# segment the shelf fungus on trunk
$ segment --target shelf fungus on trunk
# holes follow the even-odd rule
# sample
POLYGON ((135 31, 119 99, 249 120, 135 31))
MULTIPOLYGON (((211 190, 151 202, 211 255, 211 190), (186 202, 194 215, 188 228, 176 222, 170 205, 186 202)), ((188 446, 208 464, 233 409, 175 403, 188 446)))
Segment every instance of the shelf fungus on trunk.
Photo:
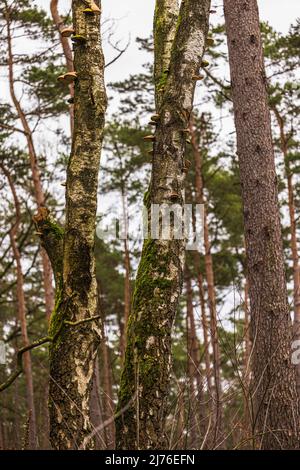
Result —
POLYGON ((60 32, 62 37, 71 37, 69 36, 74 35, 75 31, 72 27, 66 27, 68 28, 63 28, 60 32))
POLYGON ((203 60, 201 63, 201 67, 204 68, 209 66, 210 65, 208 61, 207 60, 203 60))
POLYGON ((206 41, 206 44, 209 46, 213 46, 215 43, 214 39, 210 37, 208 37, 206 41))
POLYGON ((152 115, 150 119, 152 120, 150 121, 158 122, 160 118, 160 115, 159 114, 155 114, 153 115, 152 115))
POLYGON ((199 81, 204 79, 205 77, 202 75, 193 75, 192 78, 194 81, 199 81))
POLYGON ((56 79, 59 81, 66 84, 69 84, 77 80, 77 73, 75 72, 68 72, 65 74, 61 75, 56 79))
POLYGON ((86 37, 82 35, 77 34, 72 36, 71 35, 71 39, 73 43, 78 44, 85 44, 87 42, 87 38, 86 37))
POLYGON ((146 135, 148 136, 144 136, 143 139, 143 140, 148 141, 155 141, 155 136, 153 135, 146 135))
POLYGON ((88 14, 100 14, 101 12, 101 10, 96 4, 93 0, 89 1, 85 0, 82 1, 87 5, 87 7, 84 11, 86 14, 88 9, 88 14), (90 13, 91 12, 93 13, 90 13))

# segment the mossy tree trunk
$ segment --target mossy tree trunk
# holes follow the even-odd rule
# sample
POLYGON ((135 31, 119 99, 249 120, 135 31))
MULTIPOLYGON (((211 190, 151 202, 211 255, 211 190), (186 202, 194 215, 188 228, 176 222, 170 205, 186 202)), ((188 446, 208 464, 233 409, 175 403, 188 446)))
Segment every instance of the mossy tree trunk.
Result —
MULTIPOLYGON (((165 426, 171 359, 171 333, 182 285, 185 248, 184 240, 147 239, 144 243, 136 280, 133 302, 128 325, 126 352, 119 393, 118 412, 116 423, 117 447, 121 449, 153 449, 168 448, 165 430, 165 426)), ((154 25, 156 111, 159 116, 155 132, 155 140, 153 146, 152 176, 149 191, 146 198, 149 211, 152 204, 177 204, 182 207, 184 203, 184 191, 186 130, 192 109, 195 86, 194 76, 198 74, 204 51, 208 28, 210 1, 187 0, 181 3, 179 14, 177 0, 157 0, 156 5, 154 25)))
POLYGON ((256 0, 246 0, 240 3, 233 0, 225 0, 224 4, 232 87, 232 91, 237 139, 237 150, 239 162, 244 214, 247 266, 247 279, 249 283, 249 292, 253 351, 252 356, 254 415, 254 423, 255 445, 264 449, 299 449, 299 411, 296 388, 296 373, 291 361, 292 328, 287 295, 277 191, 277 181, 275 169, 271 130, 270 115, 268 104, 258 9, 256 0))
POLYGON ((107 103, 104 81, 104 61, 101 43, 100 26, 100 14, 87 15, 82 11, 87 7, 82 0, 72 0, 73 23, 76 34, 86 39, 74 44, 74 68, 77 74, 74 96, 74 128, 71 153, 67 169, 66 200, 66 220, 63 232, 53 223, 46 212, 41 211, 35 219, 37 226, 42 233, 41 238, 42 243, 48 251, 56 277, 56 307, 51 317, 49 333, 53 340, 50 347, 50 386, 49 399, 51 444, 56 449, 93 448, 93 441, 90 437, 91 425, 89 407, 95 359, 101 336, 101 325, 99 315, 98 296, 95 269, 94 244, 97 202, 98 176, 104 124, 104 119, 107 103))

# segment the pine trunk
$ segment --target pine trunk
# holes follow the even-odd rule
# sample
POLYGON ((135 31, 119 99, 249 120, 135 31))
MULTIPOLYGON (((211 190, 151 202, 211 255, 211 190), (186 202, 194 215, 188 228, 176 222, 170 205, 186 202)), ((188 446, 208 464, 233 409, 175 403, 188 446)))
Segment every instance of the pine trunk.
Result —
POLYGON ((244 219, 251 319, 254 393, 253 392, 256 446, 265 449, 299 449, 299 412, 296 387, 296 372, 291 360, 292 329, 287 296, 276 178, 271 130, 270 114, 268 103, 258 9, 256 0, 246 0, 240 3, 233 0, 224 0, 225 16, 229 55, 235 121, 237 136, 237 145, 244 212, 244 219))

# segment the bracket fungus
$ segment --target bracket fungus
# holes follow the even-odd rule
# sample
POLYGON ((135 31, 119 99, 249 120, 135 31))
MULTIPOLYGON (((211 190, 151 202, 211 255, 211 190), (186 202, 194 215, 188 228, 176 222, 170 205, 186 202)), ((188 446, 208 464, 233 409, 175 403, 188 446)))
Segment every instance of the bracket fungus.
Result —
POLYGON ((204 68, 209 66, 209 62, 207 60, 203 60, 201 63, 201 67, 205 67, 204 68))
POLYGON ((155 136, 153 135, 146 135, 148 136, 144 136, 143 139, 143 140, 148 141, 153 141, 155 140, 155 136))
POLYGON ((57 79, 57 80, 62 82, 68 84, 72 82, 76 81, 77 77, 77 73, 75 72, 67 72, 66 74, 62 75, 60 75, 57 79))
POLYGON ((206 44, 209 46, 213 46, 215 43, 214 39, 210 37, 208 37, 206 41, 206 44))
POLYGON ((192 78, 194 81, 199 81, 204 79, 205 77, 202 75, 193 75, 192 78))
POLYGON ((85 8, 83 11, 84 14, 88 15, 93 16, 95 15, 94 11, 90 8, 85 8))
POLYGON ((84 11, 85 13, 90 14, 100 14, 101 12, 101 10, 96 4, 94 1, 94 0, 87 1, 89 0, 83 0, 83 1, 87 6, 88 7, 84 10, 90 10, 87 12, 88 11, 84 11), (93 13, 90 13, 91 12, 93 13))
POLYGON ((86 43, 87 39, 85 36, 79 35, 75 35, 71 36, 71 38, 72 42, 82 44, 86 43))
POLYGON ((75 33, 75 30, 71 27, 66 27, 68 28, 63 28, 60 32, 62 37, 69 37, 75 33))

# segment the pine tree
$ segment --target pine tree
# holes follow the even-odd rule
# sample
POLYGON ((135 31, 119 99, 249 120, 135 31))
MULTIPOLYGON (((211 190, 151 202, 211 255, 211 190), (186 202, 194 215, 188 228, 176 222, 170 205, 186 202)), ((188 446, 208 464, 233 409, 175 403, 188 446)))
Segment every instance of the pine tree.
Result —
POLYGON ((228 46, 235 120, 244 212, 244 220, 251 319, 253 350, 253 399, 255 403, 253 437, 256 447, 267 449, 286 449, 297 448, 299 441, 299 420, 296 390, 295 370, 291 363, 291 349, 292 335, 287 296, 277 192, 277 182, 275 170, 271 131, 270 112, 268 106, 264 65, 257 2, 253 0, 246 1, 246 8, 242 3, 231 0, 225 0, 224 6, 228 46))

